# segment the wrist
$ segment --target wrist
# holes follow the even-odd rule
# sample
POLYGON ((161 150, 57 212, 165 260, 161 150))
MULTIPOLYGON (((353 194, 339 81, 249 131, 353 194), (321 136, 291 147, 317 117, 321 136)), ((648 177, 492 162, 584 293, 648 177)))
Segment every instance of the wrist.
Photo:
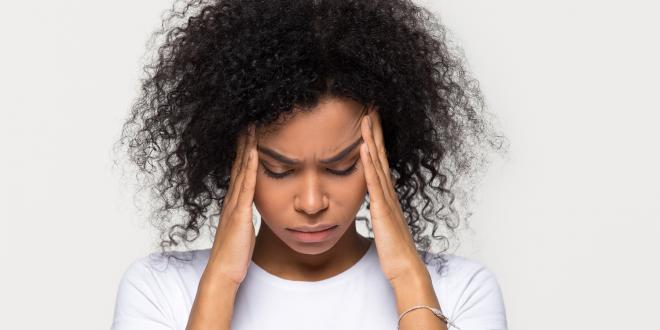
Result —
POLYGON ((222 276, 215 270, 208 269, 203 272, 200 280, 194 302, 190 314, 186 329, 230 329, 235 300, 238 290, 238 285, 222 276))
POLYGON ((405 275, 395 279, 391 283, 396 299, 398 312, 401 313, 412 306, 419 305, 428 305, 435 308, 439 308, 439 305, 432 282, 430 275, 426 267, 424 265, 423 269, 416 269, 412 270, 405 275))
POLYGON ((221 271, 215 269, 211 270, 207 269, 202 274, 199 285, 204 287, 209 290, 214 291, 221 291, 227 293, 236 293, 240 285, 241 284, 233 280, 229 277, 224 275, 221 271))
POLYGON ((416 265, 409 267, 407 271, 403 274, 397 277, 390 280, 390 283, 394 290, 399 290, 420 289, 430 285, 431 281, 430 275, 428 270, 424 264, 416 265))

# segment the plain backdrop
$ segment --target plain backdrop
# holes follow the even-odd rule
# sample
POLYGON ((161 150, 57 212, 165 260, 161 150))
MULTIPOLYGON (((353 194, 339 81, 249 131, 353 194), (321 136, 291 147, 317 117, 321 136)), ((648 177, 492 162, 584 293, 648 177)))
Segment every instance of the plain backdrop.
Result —
MULTIPOLYGON (((479 260, 495 272, 503 291, 510 329, 657 329, 660 218, 659 93, 660 82, 659 7, 655 1, 425 1, 418 1, 433 10, 450 29, 452 39, 463 48, 471 70, 481 84, 488 104, 511 143, 509 155, 494 159, 475 196, 474 215, 453 252, 479 260)), ((160 25, 161 14, 171 6, 170 0, 62 1, 3 2, 0 23, 0 258, 0 329, 102 329, 110 327, 118 281, 130 262, 155 250, 155 232, 132 200, 134 186, 113 165, 112 145, 136 93, 145 47, 150 33, 160 25)))

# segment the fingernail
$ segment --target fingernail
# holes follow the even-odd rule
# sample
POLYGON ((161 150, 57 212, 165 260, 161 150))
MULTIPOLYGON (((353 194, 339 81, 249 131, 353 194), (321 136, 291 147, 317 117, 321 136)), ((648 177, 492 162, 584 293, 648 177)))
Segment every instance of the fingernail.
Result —
POLYGON ((367 117, 367 121, 368 121, 369 128, 372 128, 372 125, 370 117, 367 117))

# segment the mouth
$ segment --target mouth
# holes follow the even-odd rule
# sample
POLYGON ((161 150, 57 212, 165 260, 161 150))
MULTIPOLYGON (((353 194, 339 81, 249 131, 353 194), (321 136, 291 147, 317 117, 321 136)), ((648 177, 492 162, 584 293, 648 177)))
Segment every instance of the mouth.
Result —
POLYGON ((310 227, 306 227, 286 228, 296 240, 306 243, 314 243, 323 241, 329 238, 334 232, 337 229, 338 225, 323 225, 325 226, 310 227))
POLYGON ((338 226, 336 225, 317 225, 319 226, 309 227, 303 227, 305 226, 288 228, 288 229, 293 231, 311 233, 315 232, 319 232, 338 226))

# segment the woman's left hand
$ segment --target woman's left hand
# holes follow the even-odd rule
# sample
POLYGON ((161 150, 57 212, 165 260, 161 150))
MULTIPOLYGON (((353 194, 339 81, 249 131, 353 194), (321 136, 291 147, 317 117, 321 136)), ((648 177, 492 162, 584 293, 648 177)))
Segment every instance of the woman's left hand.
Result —
POLYGON ((407 223, 394 188, 384 145, 383 133, 379 116, 375 108, 371 108, 366 116, 362 117, 361 130, 364 143, 360 148, 361 162, 364 168, 368 191, 370 196, 370 209, 372 228, 375 238, 375 242, 382 270, 387 279, 392 283, 400 279, 404 279, 426 273, 426 268, 418 254, 407 223))

